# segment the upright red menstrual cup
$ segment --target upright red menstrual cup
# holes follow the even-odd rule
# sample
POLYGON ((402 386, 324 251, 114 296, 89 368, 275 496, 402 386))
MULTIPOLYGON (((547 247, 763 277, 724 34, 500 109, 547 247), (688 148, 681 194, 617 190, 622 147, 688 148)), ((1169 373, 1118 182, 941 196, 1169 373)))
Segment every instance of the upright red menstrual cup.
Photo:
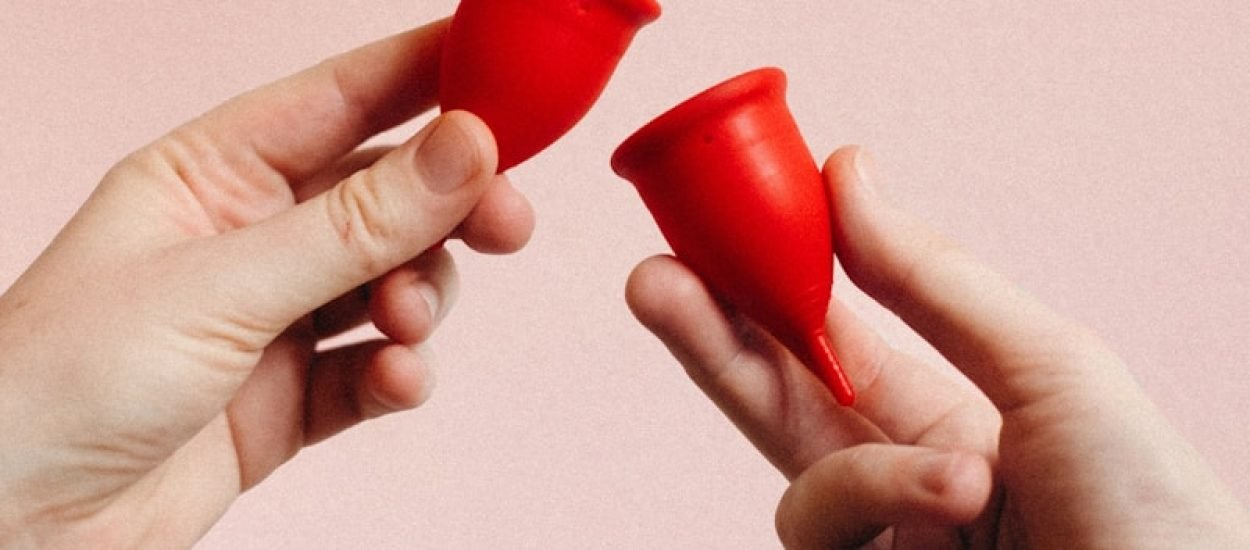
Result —
POLYGON ((767 329, 814 370, 843 406, 854 403, 854 392, 833 351, 824 326, 831 293, 833 267, 829 199, 818 168, 785 102, 785 73, 773 67, 749 72, 713 87, 659 117, 626 140, 611 158, 614 172, 633 183, 677 256, 700 276, 711 289, 767 329))
POLYGON ((653 0, 463 0, 456 11, 444 47, 441 69, 440 100, 443 111, 460 109, 470 111, 485 121, 495 134, 499 150, 499 172, 503 172, 540 152, 572 128, 585 115, 602 92, 638 29, 660 17, 660 6, 653 0))

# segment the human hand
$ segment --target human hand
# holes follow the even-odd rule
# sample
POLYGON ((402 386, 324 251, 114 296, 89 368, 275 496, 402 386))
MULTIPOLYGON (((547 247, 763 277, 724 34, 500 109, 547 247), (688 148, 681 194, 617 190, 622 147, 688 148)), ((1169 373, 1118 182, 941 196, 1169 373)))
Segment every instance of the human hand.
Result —
POLYGON ((0 533, 0 547, 190 547, 241 493, 262 480, 301 449, 371 417, 418 406, 431 390, 431 374, 416 346, 429 336, 454 299, 457 282, 452 256, 436 244, 451 234, 478 251, 503 253, 519 249, 529 239, 534 216, 526 200, 496 170, 496 150, 488 128, 464 112, 446 113, 399 147, 356 150, 365 140, 430 108, 436 102, 438 59, 446 24, 442 21, 359 49, 235 99, 119 162, 36 263, 0 299, 0 533), (318 349, 318 342, 371 320, 386 338, 336 349, 318 349))
POLYGON ((692 271, 665 255, 644 261, 630 277, 626 297, 636 317, 665 343, 696 383, 792 483, 778 507, 776 522, 783 543, 793 548, 1250 548, 1250 516, 1189 446, 1168 425, 1132 379, 1126 367, 1093 334, 1043 306, 949 242, 884 201, 875 190, 871 163, 856 148, 837 151, 823 167, 835 210, 834 245, 851 280, 925 338, 969 379, 961 381, 890 347, 844 305, 834 301, 827 318, 831 336, 860 395, 854 409, 839 408, 816 378, 761 329, 716 302, 692 271))

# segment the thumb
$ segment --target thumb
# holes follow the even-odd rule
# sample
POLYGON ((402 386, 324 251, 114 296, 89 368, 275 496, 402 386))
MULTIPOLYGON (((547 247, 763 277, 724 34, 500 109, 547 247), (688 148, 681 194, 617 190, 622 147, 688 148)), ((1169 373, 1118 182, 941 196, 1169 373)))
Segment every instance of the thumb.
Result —
POLYGON ((222 313, 246 330, 245 341, 260 347, 303 316, 331 300, 395 268, 440 242, 469 214, 488 187, 495 172, 497 155, 492 135, 481 120, 466 112, 451 112, 438 117, 407 142, 394 150, 370 167, 351 176, 324 193, 259 224, 215 238, 208 247, 206 262, 218 267, 209 295, 222 313))
POLYGON ((795 479, 778 506, 776 521, 778 534, 787 549, 857 548, 871 541, 886 528, 902 522, 918 522, 942 525, 956 525, 971 522, 987 504, 991 487, 991 475, 988 463, 978 455, 914 447, 879 444, 864 444, 827 455, 795 479))

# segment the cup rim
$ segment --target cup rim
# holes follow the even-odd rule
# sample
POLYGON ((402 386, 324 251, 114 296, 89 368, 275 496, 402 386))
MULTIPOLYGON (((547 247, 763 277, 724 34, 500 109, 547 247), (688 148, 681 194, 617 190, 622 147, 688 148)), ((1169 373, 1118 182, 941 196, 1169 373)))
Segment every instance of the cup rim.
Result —
POLYGON ((646 25, 658 19, 661 15, 661 7, 656 0, 606 0, 610 3, 626 9, 635 19, 638 25, 646 25))
POLYGON ((632 134, 617 148, 611 159, 612 168, 617 174, 629 179, 626 175, 639 159, 638 157, 655 148, 657 143, 696 124, 704 118, 734 107, 755 96, 770 92, 784 94, 786 87, 786 74, 778 67, 764 67, 749 71, 724 81, 682 102, 657 117, 632 134))

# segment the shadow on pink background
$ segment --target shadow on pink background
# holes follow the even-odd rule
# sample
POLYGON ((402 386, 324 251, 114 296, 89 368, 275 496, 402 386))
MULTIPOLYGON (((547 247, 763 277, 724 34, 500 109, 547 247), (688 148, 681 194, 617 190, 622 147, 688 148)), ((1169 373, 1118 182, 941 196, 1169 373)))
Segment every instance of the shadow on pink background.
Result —
MULTIPOLYGON (((776 548, 771 515, 785 483, 706 402, 660 345, 632 320, 621 297, 625 278, 635 262, 666 248, 633 190, 607 169, 611 149, 634 129, 680 100, 728 76, 765 64, 789 71, 791 106, 819 158, 843 144, 864 143, 875 151, 886 178, 882 191, 954 237, 1058 309, 1094 327, 1120 352, 1161 407, 1242 498, 1250 501, 1250 373, 1250 243, 1250 99, 1250 3, 1226 1, 962 2, 667 0, 663 19, 642 32, 601 102, 565 140, 512 174, 537 208, 540 223, 531 247, 514 257, 484 259, 453 243, 464 281, 460 303, 435 340, 440 386, 430 404, 418 411, 386 419, 312 448, 242 500, 200 546, 204 548, 776 548)), ((0 0, 0 235, 0 284, 12 283, 80 204, 107 168, 121 156, 224 99, 345 49, 451 13, 455 2, 189 2, 102 4, 0 0)), ((936 355, 839 277, 839 293, 899 345, 936 361, 936 355)), ((414 129, 411 125, 386 137, 395 142, 414 129)))

